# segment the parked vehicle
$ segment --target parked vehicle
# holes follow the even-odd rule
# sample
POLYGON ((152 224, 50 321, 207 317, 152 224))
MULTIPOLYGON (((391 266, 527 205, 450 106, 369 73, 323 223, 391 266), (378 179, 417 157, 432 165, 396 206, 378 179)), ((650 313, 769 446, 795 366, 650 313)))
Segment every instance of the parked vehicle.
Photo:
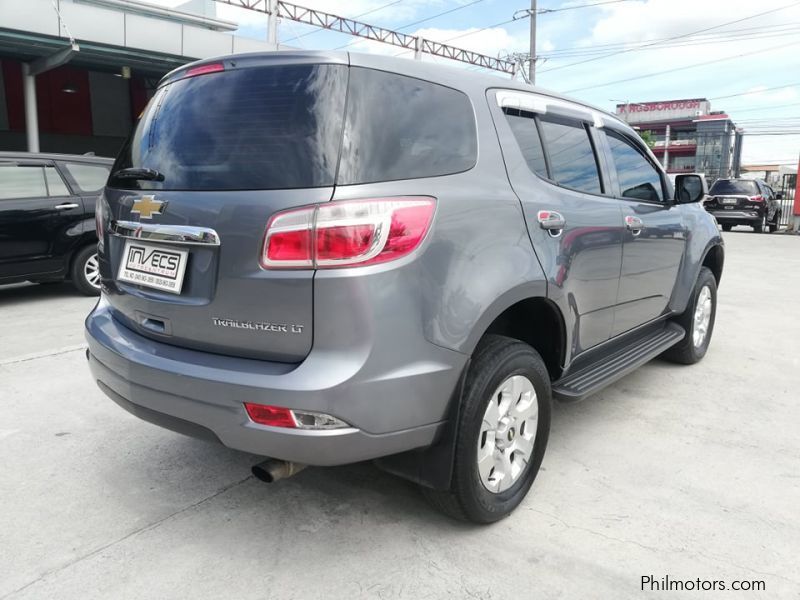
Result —
POLYGON ((778 230, 781 217, 781 208, 780 201, 783 197, 780 192, 776 193, 761 179, 719 179, 712 186, 709 192, 710 197, 704 204, 707 211, 713 214, 722 227, 724 231, 730 231, 733 226, 744 225, 752 227, 755 232, 760 233, 768 230, 771 233, 778 230))
POLYGON ((100 274, 96 250, 97 240, 94 215, 95 202, 105 183, 113 163, 112 159, 81 155, 0 152, 0 284, 30 281, 43 283, 69 279, 80 292, 87 295, 98 295, 100 291, 100 274))
POLYGON ((287 476, 304 465, 335 465, 377 458, 378 466, 419 483, 436 506, 456 517, 486 524, 509 514, 527 494, 543 459, 550 429, 551 398, 569 402, 587 397, 660 354, 687 365, 704 358, 712 334, 725 251, 718 229, 700 202, 704 189, 697 175, 679 176, 676 195, 662 169, 634 130, 611 114, 517 83, 418 62, 370 55, 320 52, 283 52, 236 56, 198 62, 167 74, 116 163, 104 195, 100 252, 103 297, 86 321, 89 367, 102 390, 118 404, 146 421, 272 459, 253 468, 267 482, 287 476))

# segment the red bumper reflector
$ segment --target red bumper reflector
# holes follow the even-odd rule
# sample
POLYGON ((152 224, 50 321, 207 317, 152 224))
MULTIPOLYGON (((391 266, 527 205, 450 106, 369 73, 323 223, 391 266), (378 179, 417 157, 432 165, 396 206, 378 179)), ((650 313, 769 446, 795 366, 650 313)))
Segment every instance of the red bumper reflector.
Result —
POLYGON ((256 423, 269 426, 291 428, 296 428, 297 424, 293 415, 290 409, 279 407, 249 403, 244 403, 245 408, 251 420, 256 423))

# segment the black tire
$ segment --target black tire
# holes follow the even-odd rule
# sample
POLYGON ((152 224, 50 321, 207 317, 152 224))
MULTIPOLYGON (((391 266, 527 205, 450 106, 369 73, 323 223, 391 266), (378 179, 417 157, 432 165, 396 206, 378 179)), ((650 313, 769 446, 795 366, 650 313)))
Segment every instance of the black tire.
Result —
POLYGON ((722 226, 722 230, 725 232, 729 232, 731 231, 733 226, 729 224, 723 224, 722 226))
POLYGON ((780 223, 780 216, 781 216, 779 212, 775 212, 774 222, 770 223, 769 226, 769 232, 772 233, 778 231, 780 223))
POLYGON ((511 338, 495 335, 487 335, 478 346, 473 356, 463 391, 461 413, 458 425, 451 489, 447 491, 439 491, 423 488, 423 492, 433 506, 453 518, 484 524, 495 522, 510 514, 526 496, 539 470, 545 451, 549 434, 551 414, 551 390, 548 372, 539 354, 530 346, 511 338), (522 375, 532 383, 538 407, 538 420, 530 459, 516 480, 507 490, 497 493, 489 491, 482 482, 478 470, 478 442, 484 415, 490 401, 495 401, 494 393, 503 382, 514 375, 522 375))
POLYGON ((82 294, 89 296, 97 296, 100 294, 99 279, 98 285, 94 285, 87 276, 87 265, 92 258, 97 259, 97 249, 96 245, 88 245, 79 250, 75 255, 72 262, 70 273, 70 279, 75 288, 82 294))
POLYGON ((759 223, 753 225, 753 229, 755 233, 763 233, 765 228, 766 222, 766 215, 763 215, 759 223))
POLYGON ((712 272, 706 267, 701 267, 699 275, 689 303, 685 311, 673 320, 685 329, 686 335, 683 340, 666 351, 662 356, 666 359, 676 363, 689 365, 699 362, 706 354, 713 333, 717 304, 717 290, 716 281, 712 272), (711 295, 711 311, 710 318, 705 335, 701 344, 695 346, 694 339, 694 316, 701 290, 707 286, 711 295))

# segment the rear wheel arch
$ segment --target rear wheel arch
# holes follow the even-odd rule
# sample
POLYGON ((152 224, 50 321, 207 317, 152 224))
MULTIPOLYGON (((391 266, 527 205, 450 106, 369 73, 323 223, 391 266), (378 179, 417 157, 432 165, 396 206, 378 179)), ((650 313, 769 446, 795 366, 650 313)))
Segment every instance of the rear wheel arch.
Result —
POLYGON ((563 316, 554 302, 542 296, 531 296, 517 301, 496 312, 492 319, 484 329, 479 339, 483 339, 487 335, 500 335, 521 341, 536 349, 546 365, 551 381, 559 378, 565 361, 566 347, 566 330, 563 316))

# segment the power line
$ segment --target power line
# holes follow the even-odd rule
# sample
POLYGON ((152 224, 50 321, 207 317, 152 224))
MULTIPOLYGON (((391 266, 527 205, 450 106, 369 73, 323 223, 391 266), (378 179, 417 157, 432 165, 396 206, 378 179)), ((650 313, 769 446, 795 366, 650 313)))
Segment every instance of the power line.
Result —
POLYGON ((737 58, 748 57, 753 55, 780 49, 795 45, 800 44, 800 40, 790 43, 759 50, 702 62, 650 73, 638 76, 582 87, 569 90, 565 93, 570 93, 603 87, 620 83, 624 83, 637 80, 689 69, 730 60, 737 58))
MULTIPOLYGON (((673 43, 667 43, 636 49, 636 51, 661 50, 667 48, 687 47, 701 45, 735 42, 746 40, 769 39, 797 34, 800 30, 797 25, 766 29, 760 28, 750 28, 741 31, 750 31, 750 33, 712 34, 684 40, 673 43)), ((539 55, 550 60, 556 60, 584 56, 594 56, 605 54, 608 50, 596 50, 589 47, 583 50, 579 49, 556 51, 539 55)), ((608 48, 618 48, 628 46, 629 44, 608 45, 608 48)))
MULTIPOLYGON (((795 6, 800 5, 800 2, 793 2, 793 3, 777 8, 765 11, 732 21, 706 28, 667 38, 663 41, 670 41, 690 37, 702 33, 762 16, 780 11, 795 6)), ((652 42, 633 48, 622 50, 596 57, 547 69, 542 70, 541 73, 552 71, 582 64, 629 52, 640 50, 660 43, 662 42, 652 42)))
POLYGON ((800 85, 800 82, 794 82, 796 83, 787 84, 768 88, 756 89, 751 90, 743 92, 727 95, 709 98, 707 100, 717 100, 754 94, 761 93, 768 91, 772 91, 780 89, 784 89, 800 85))
MULTIPOLYGON (((395 30, 400 31, 416 25, 436 19, 440 17, 469 7, 484 1, 485 0, 472 0, 471 2, 439 13, 399 27, 395 30)), ((344 45, 336 48, 337 50, 345 48, 357 43, 357 39, 344 45)))

